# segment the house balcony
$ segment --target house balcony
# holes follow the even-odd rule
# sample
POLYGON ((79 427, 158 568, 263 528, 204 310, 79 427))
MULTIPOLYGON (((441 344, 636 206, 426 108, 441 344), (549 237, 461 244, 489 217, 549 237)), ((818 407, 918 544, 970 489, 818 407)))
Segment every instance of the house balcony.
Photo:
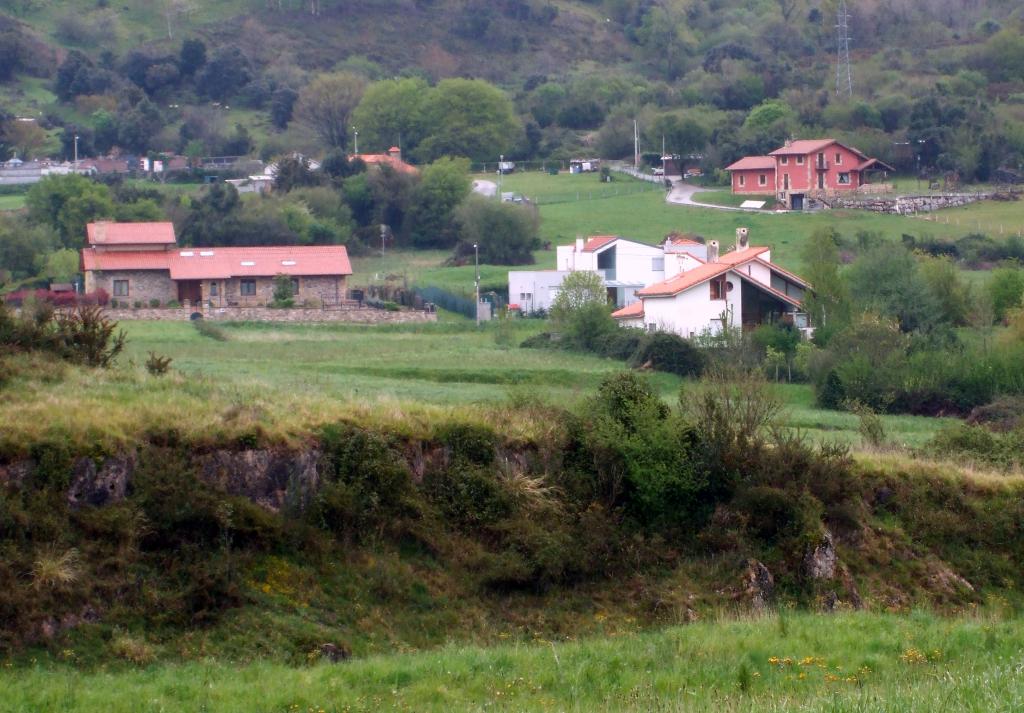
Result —
POLYGON ((817 160, 815 163, 816 170, 821 171, 827 171, 829 167, 829 164, 827 160, 817 160))

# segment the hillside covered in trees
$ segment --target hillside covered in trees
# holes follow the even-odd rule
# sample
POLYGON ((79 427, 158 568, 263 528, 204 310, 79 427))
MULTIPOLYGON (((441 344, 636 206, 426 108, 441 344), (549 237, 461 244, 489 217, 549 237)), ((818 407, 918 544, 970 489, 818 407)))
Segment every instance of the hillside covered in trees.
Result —
POLYGON ((519 160, 591 153, 613 158, 632 155, 632 120, 639 119, 645 147, 702 154, 706 169, 719 168, 740 155, 768 150, 790 135, 833 135, 906 171, 957 172, 966 180, 989 180, 996 167, 1018 168, 1024 155, 1024 10, 1010 0, 939 0, 849 3, 854 95, 835 94, 835 1, 576 0, 229 0, 122 0, 12 0, 0 6, 0 156, 70 156, 77 133, 81 156, 112 151, 276 156, 296 149, 315 156, 347 147, 358 127, 361 150, 382 150, 399 142, 410 158, 423 164, 446 154, 493 161, 500 152, 519 160))

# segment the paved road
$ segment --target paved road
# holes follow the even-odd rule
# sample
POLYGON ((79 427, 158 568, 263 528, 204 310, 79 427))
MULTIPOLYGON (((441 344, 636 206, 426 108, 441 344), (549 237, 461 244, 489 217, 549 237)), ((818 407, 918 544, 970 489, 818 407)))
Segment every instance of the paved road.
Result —
POLYGON ((695 194, 709 190, 690 184, 680 181, 676 181, 666 197, 666 202, 672 204, 692 206, 717 210, 774 214, 775 211, 757 209, 715 205, 697 202, 692 199, 695 194))
POLYGON ((486 180, 474 180, 472 186, 473 192, 488 197, 495 197, 497 192, 497 186, 495 182, 486 180))

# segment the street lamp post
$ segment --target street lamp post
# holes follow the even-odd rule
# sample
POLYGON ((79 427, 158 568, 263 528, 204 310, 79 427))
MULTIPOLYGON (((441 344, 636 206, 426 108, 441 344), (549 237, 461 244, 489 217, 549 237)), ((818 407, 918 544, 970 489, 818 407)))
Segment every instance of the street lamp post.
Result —
POLYGON ((354 134, 354 148, 353 153, 358 155, 358 130, 354 126, 352 127, 354 134))
POLYGON ((76 170, 78 165, 78 147, 79 135, 75 133, 74 138, 74 163, 76 170))
POLYGON ((503 154, 499 154, 498 175, 498 182, 497 197, 500 203, 502 199, 502 187, 503 165, 503 154))
POLYGON ((473 244, 475 259, 475 308, 476 326, 480 327, 480 310, 479 306, 480 300, 480 281, 479 264, 478 243, 473 244))

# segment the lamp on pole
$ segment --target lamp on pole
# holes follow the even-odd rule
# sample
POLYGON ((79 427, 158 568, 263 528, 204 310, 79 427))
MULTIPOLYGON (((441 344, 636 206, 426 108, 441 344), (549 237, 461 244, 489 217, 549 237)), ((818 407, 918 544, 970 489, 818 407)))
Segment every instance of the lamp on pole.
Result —
POLYGON ((504 159, 503 154, 499 154, 498 173, 498 180, 497 197, 500 203, 502 199, 502 185, 503 167, 504 159))
POLYGON ((75 133, 74 138, 74 164, 77 169, 78 163, 78 147, 79 135, 75 133))
POLYGON ((358 155, 358 132, 357 128, 353 126, 352 128, 354 133, 354 148, 353 153, 358 155))
POLYGON ((473 244, 475 259, 475 308, 476 326, 479 327, 480 323, 480 313, 479 309, 480 297, 480 285, 479 262, 478 243, 473 244))

